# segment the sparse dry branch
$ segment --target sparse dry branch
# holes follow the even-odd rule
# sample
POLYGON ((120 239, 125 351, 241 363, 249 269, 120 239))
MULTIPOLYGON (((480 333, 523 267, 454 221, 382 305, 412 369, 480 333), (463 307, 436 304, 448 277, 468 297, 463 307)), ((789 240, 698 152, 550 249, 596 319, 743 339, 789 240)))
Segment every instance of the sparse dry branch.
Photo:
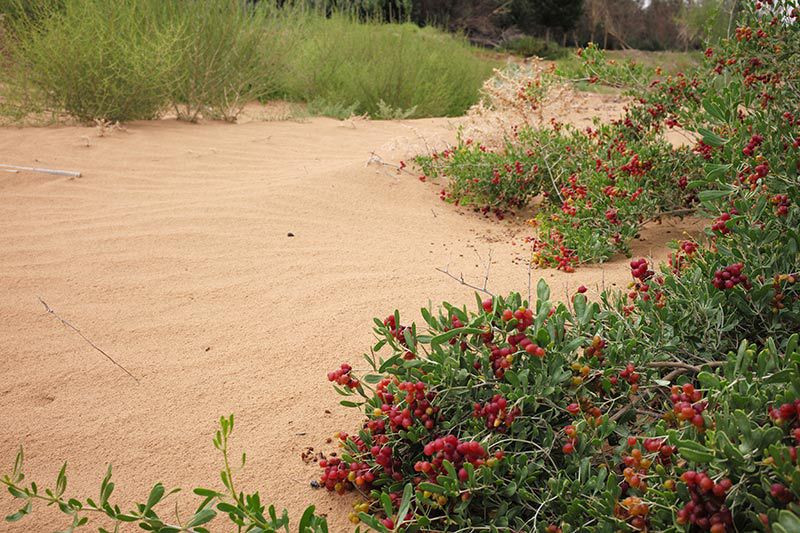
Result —
POLYGON ((73 330, 86 342, 93 348, 122 370, 135 381, 139 384, 139 380, 128 370, 114 359, 102 349, 100 348, 82 333, 79 329, 56 313, 40 296, 38 299, 45 309, 47 313, 51 314, 61 322, 65 326, 73 330))

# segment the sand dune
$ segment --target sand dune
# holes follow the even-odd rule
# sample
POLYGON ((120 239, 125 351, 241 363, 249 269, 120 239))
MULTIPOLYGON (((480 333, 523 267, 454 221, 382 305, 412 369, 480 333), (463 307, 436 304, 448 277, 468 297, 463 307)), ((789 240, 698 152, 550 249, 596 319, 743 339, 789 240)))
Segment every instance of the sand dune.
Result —
MULTIPOLYGON (((260 489, 263 499, 288 508, 295 517, 308 502, 329 515, 332 531, 343 531, 349 506, 342 499, 309 488, 319 469, 300 460, 303 449, 332 450, 325 441, 335 430, 354 430, 359 414, 338 406, 338 398, 325 379, 326 372, 347 360, 359 368, 360 354, 371 345, 371 318, 398 309, 406 316, 418 317, 418 308, 431 300, 474 304, 473 292, 434 270, 445 266, 480 284, 486 258, 492 253, 489 286, 492 291, 526 290, 528 275, 519 238, 528 232, 518 221, 495 222, 439 202, 433 185, 384 165, 365 165, 373 151, 389 163, 408 157, 423 137, 430 143, 455 139, 453 121, 442 119, 396 122, 316 120, 193 125, 167 121, 133 124, 99 138, 92 127, 0 128, 0 162, 79 170, 84 176, 76 179, 28 173, 0 173, 0 400, 5 429, 0 436, 0 464, 9 470, 18 444, 25 445, 29 478, 53 481, 62 461, 69 461, 71 493, 94 496, 108 462, 114 463, 120 503, 145 498, 151 484, 218 486, 218 457, 210 442, 218 416, 235 412, 234 454, 247 449, 249 461, 237 485, 260 489), (135 375, 138 384, 44 310, 38 296, 135 375)), ((630 276, 624 257, 605 266, 583 268, 572 276, 551 270, 533 272, 551 282, 555 295, 564 295, 584 283, 595 295, 600 285, 624 287, 630 276)), ((692 225, 648 228, 635 253, 665 257, 664 243, 692 225)), ((50 511, 28 518, 10 531, 47 531, 65 525, 50 511)), ((195 504, 189 493, 177 496, 184 512, 195 504)), ((0 506, 5 514, 14 510, 7 496, 0 506)))

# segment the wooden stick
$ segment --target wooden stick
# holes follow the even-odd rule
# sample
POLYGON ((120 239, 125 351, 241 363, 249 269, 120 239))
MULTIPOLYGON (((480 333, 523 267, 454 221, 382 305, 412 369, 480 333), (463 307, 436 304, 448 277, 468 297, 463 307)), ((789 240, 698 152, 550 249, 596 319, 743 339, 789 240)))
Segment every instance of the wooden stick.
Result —
POLYGON ((100 348, 89 339, 75 326, 61 317, 40 297, 38 297, 39 300, 44 307, 47 313, 51 314, 61 322, 64 326, 68 327, 74 331, 93 348, 107 358, 111 362, 123 371, 135 381, 139 384, 139 380, 126 368, 119 363, 103 350, 100 348))
POLYGON ((76 171, 72 171, 52 169, 19 166, 3 164, 0 164, 0 168, 7 169, 18 170, 42 173, 54 175, 57 175, 73 177, 81 177, 81 173, 76 171))

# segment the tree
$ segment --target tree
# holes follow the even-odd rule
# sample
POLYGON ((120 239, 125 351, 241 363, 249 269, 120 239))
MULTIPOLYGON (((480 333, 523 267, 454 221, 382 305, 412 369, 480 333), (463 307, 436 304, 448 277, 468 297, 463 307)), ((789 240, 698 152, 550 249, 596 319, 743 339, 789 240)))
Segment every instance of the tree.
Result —
POLYGON ((516 24, 524 31, 531 33, 536 26, 544 26, 546 40, 550 40, 551 30, 558 27, 565 35, 576 26, 582 14, 584 0, 513 0, 511 6, 512 15, 516 24))

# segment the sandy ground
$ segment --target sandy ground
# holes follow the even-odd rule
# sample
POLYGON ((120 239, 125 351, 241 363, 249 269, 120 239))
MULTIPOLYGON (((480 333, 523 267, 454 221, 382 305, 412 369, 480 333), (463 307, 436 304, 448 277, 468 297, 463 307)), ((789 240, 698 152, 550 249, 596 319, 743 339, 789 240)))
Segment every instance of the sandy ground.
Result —
MULTIPOLYGON (((304 449, 332 450, 325 442, 336 430, 354 430, 359 413, 341 407, 324 374, 344 361, 358 364, 372 340, 371 319, 398 310, 413 318, 429 300, 475 304, 472 292, 434 269, 446 266, 481 284, 486 258, 491 254, 489 288, 493 291, 527 290, 528 270, 518 258, 526 252, 518 238, 527 232, 515 221, 496 223, 438 201, 437 186, 379 164, 365 165, 373 151, 389 163, 408 157, 423 135, 429 144, 455 138, 454 121, 443 119, 396 122, 319 120, 194 125, 168 121, 133 124, 99 138, 97 129, 76 127, 0 128, 0 162, 80 170, 84 177, 74 179, 30 173, 0 174, 0 403, 4 430, 0 434, 0 475, 9 472, 18 445, 25 445, 28 477, 42 484, 53 481, 62 461, 69 461, 70 493, 95 497, 107 463, 113 462, 120 505, 144 500, 151 485, 159 480, 169 487, 219 486, 219 457, 210 442, 218 416, 236 412, 233 452, 248 451, 248 463, 236 484, 261 491, 262 499, 288 509, 295 518, 309 502, 328 515, 332 531, 347 531, 348 503, 309 486, 319 468, 300 459, 304 449), (135 375, 138 384, 44 310, 38 296, 135 375)), ((554 294, 563 296, 583 283, 594 293, 603 285, 623 287, 630 278, 624 257, 602 267, 585 267, 572 276, 551 270, 533 272, 551 282, 554 294)), ((684 222, 648 228, 634 247, 637 254, 664 258, 664 243, 691 226, 684 222)), ((7 531, 51 531, 66 525, 55 512, 38 512, 7 531)), ((176 497, 185 514, 195 503, 189 493, 176 497)), ((16 509, 7 493, 0 501, 3 515, 16 509)))

